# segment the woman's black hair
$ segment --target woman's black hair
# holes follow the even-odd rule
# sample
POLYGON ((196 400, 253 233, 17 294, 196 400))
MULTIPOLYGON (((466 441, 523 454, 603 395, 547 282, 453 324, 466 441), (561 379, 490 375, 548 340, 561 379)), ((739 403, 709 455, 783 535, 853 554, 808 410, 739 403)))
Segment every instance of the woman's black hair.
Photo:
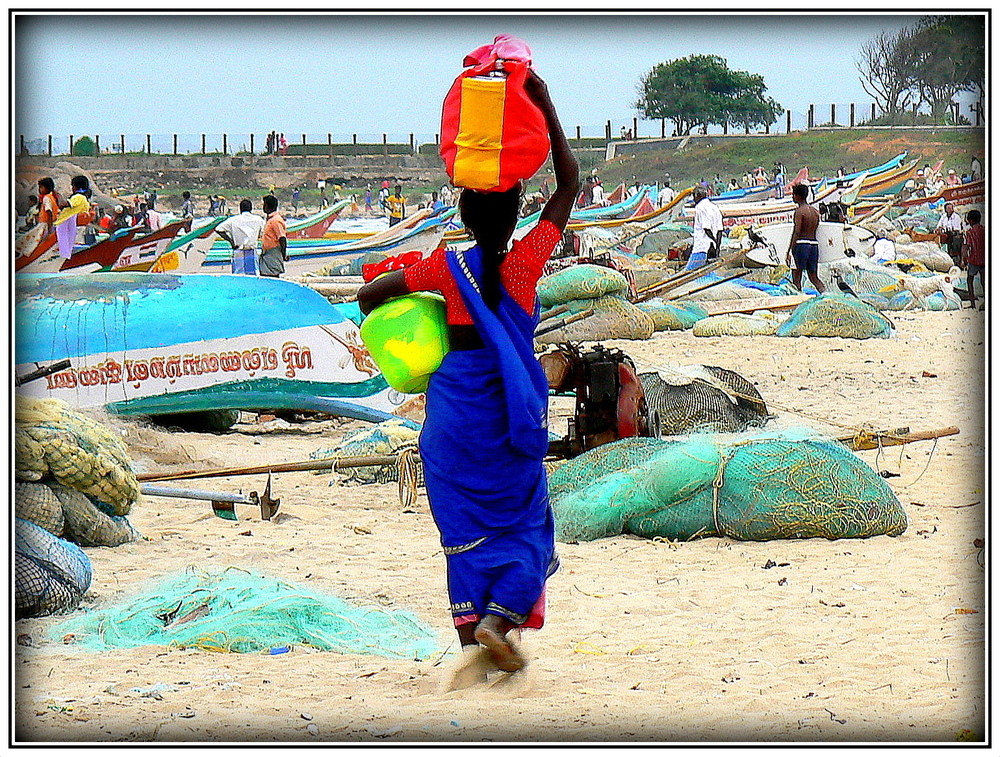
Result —
POLYGON ((516 225, 520 205, 521 185, 519 184, 506 192, 481 192, 464 189, 459 200, 460 215, 465 226, 471 232, 483 253, 484 269, 483 279, 480 283, 485 303, 494 311, 500 303, 500 281, 499 268, 508 242, 516 225))

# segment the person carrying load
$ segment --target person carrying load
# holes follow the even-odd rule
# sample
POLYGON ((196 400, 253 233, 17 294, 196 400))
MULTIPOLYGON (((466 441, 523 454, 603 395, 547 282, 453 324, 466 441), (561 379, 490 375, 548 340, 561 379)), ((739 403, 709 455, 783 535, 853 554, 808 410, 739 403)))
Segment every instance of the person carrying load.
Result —
POLYGON ((528 68, 523 91, 543 115, 556 175, 556 188, 542 210, 538 224, 523 239, 510 243, 518 218, 522 182, 504 191, 463 190, 459 200, 460 215, 477 244, 462 254, 439 250, 408 268, 390 272, 361 288, 357 298, 365 314, 389 299, 419 291, 437 291, 444 295, 451 349, 429 381, 420 449, 431 510, 444 548, 452 616, 463 650, 463 661, 451 683, 453 689, 482 681, 487 668, 513 672, 526 665, 518 646, 521 628, 541 628, 544 617, 546 579, 558 568, 544 459, 547 449, 547 382, 533 351, 533 333, 540 316, 535 286, 565 227, 579 189, 578 165, 570 150, 544 82, 528 68))

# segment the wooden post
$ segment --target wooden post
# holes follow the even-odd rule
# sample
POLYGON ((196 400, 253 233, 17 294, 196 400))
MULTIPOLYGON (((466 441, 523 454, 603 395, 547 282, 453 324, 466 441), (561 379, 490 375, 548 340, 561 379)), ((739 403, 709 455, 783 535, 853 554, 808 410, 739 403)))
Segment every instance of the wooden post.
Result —
POLYGON ((830 121, 832 125, 837 125, 836 116, 836 105, 831 102, 831 116, 830 121))
POLYGON ((146 134, 146 154, 149 155, 151 154, 151 136, 150 134, 146 134))
POLYGON ((201 134, 201 151, 203 155, 206 154, 206 134, 202 133, 204 134, 201 134))
POLYGON ((100 139, 99 135, 95 134, 94 143, 95 141, 95 156, 100 155, 100 139))
POLYGON ((52 135, 48 135, 47 140, 47 152, 48 156, 52 157, 52 135))
POLYGON ((871 106, 871 120, 874 121, 876 117, 876 103, 872 101, 871 106))
POLYGON ((228 141, 227 134, 223 132, 222 139, 222 153, 224 156, 227 155, 228 149, 228 141))
POLYGON ((255 151, 255 136, 252 132, 249 136, 249 151, 251 156, 253 156, 255 151))
POLYGON ((175 132, 172 136, 172 152, 175 157, 178 153, 178 136, 175 132))
POLYGON ((387 143, 387 134, 383 132, 383 154, 386 155, 388 154, 387 143))
POLYGON ((635 117, 633 117, 633 128, 632 133, 633 139, 638 139, 638 119, 635 117))
POLYGON ((770 134, 770 123, 765 123, 765 134, 770 134))
POLYGON ((807 117, 807 128, 811 130, 814 126, 815 107, 814 104, 810 104, 809 107, 807 117))
POLYGON ((576 127, 576 140, 580 142, 581 136, 581 128, 578 124, 576 127))
POLYGON ((791 115, 792 115, 790 110, 786 110, 786 133, 791 133, 791 115))
POLYGON ((724 120, 723 127, 723 133, 724 135, 728 135, 728 120, 724 120))
POLYGON ((612 135, 611 121, 607 119, 605 128, 606 136, 606 140, 610 142, 612 138, 611 133, 612 135))
POLYGON ((852 102, 850 106, 849 124, 852 129, 855 125, 855 104, 852 102))
POLYGON ((355 133, 356 134, 352 134, 352 143, 355 145, 357 145, 357 134, 355 133))
POLYGON ((440 143, 440 135, 439 133, 435 133, 435 145, 439 145, 440 143))
POLYGON ((69 135, 69 141, 68 154, 72 157, 74 152, 73 145, 73 134, 69 135))
POLYGON ((661 138, 665 138, 665 118, 661 118, 661 138))
POLYGON ((334 154, 332 138, 332 133, 328 133, 328 147, 329 159, 332 160, 334 154))
POLYGON ((121 154, 124 155, 126 151, 126 147, 125 136, 124 134, 120 134, 120 136, 121 154))
POLYGON ((25 143, 24 136, 22 133, 19 137, 19 154, 24 155, 25 153, 25 143))
POLYGON ((307 142, 306 138, 307 136, 304 132, 301 136, 302 140, 303 154, 304 157, 308 155, 306 146, 307 142))

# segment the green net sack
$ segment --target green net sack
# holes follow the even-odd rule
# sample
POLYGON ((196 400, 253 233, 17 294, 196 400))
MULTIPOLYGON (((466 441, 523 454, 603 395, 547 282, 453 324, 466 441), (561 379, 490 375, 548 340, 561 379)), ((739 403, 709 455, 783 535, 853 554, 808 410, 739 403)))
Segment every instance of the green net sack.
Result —
POLYGON ((628 301, 615 295, 607 295, 596 299, 584 300, 576 300, 566 303, 570 309, 566 315, 592 309, 595 314, 535 338, 539 344, 551 344, 569 341, 600 341, 608 339, 623 339, 640 340, 650 338, 654 332, 654 323, 651 316, 628 301))
POLYGON ((707 317, 699 321, 693 326, 692 333, 696 336, 703 337, 726 336, 768 336, 773 335, 777 332, 780 322, 774 317, 767 317, 756 315, 734 313, 707 317))
POLYGON ((559 271, 539 280, 537 290, 541 307, 550 307, 575 300, 599 298, 605 295, 626 292, 628 288, 628 283, 624 275, 617 271, 607 267, 588 264, 580 264, 559 271))
POLYGON ((946 297, 940 292, 935 292, 924 298, 927 310, 934 311, 949 311, 962 309, 961 300, 958 299, 957 295, 950 297, 946 297))
POLYGON ((889 338, 892 333, 892 324, 874 309, 855 297, 827 293, 815 297, 797 307, 791 315, 777 330, 777 336, 786 337, 802 336, 825 337, 837 337, 858 339, 877 338, 889 338))
POLYGON ((784 435, 759 437, 731 443, 712 435, 698 435, 684 441, 655 441, 639 445, 616 442, 587 452, 551 474, 550 498, 555 515, 557 538, 564 541, 593 539, 625 533, 678 540, 707 536, 724 536, 741 540, 764 540, 784 538, 864 538, 880 534, 897 535, 906 530, 906 513, 888 485, 859 458, 837 442, 784 435))
POLYGON ((778 439, 751 440, 731 446, 724 455, 718 499, 713 509, 713 525, 724 535, 741 540, 764 540, 790 538, 864 538, 881 534, 896 536, 906 530, 906 516, 901 504, 885 481, 847 448, 833 441, 810 439, 778 439))
POLYGON ((656 299, 636 304, 638 308, 651 316, 656 331, 675 330, 685 330, 691 328, 699 321, 708 317, 708 313, 701 307, 694 303, 683 303, 665 302, 656 299))
POLYGON ((859 294, 859 299, 880 311, 890 309, 890 299, 880 294, 859 294))
POLYGON ((15 516, 30 521, 53 534, 83 546, 117 546, 140 538, 124 516, 112 516, 110 506, 94 501, 83 493, 51 481, 34 483, 20 482, 15 483, 15 516))
POLYGON ((253 653, 290 645, 301 645, 348 654, 366 654, 413 659, 426 659, 439 647, 432 631, 410 612, 370 607, 355 607, 338 598, 232 567, 212 574, 192 568, 180 574, 168 577, 148 592, 113 606, 69 619, 51 630, 53 639, 72 633, 85 649, 102 650, 154 645, 222 652, 253 653))

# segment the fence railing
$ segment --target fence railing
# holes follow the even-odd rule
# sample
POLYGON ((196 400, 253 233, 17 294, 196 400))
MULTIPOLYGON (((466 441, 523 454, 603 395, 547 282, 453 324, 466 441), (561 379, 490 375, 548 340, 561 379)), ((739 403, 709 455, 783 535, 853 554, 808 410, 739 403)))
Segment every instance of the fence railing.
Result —
MULTIPOLYGON (((426 132, 396 133, 285 132, 282 147, 279 133, 273 140, 265 133, 213 133, 54 135, 31 138, 19 135, 17 150, 20 155, 80 156, 97 155, 147 155, 170 156, 201 155, 264 155, 307 156, 403 155, 433 152, 440 141, 440 135, 426 132)), ((776 135, 817 128, 861 126, 882 116, 874 103, 833 103, 829 104, 810 104, 805 111, 786 110, 773 124, 748 130, 732 125, 712 125, 703 132, 710 135, 776 135)), ((565 130, 572 147, 603 149, 611 141, 628 141, 676 136, 672 122, 665 120, 632 118, 607 119, 603 124, 574 125, 565 130)), ((973 111, 975 127, 984 121, 981 108, 973 111)), ((926 117, 913 112, 912 123, 927 123, 926 117)), ((910 119, 910 114, 899 117, 899 122, 905 125, 910 119)), ((957 122, 957 107, 951 117, 957 122)))

